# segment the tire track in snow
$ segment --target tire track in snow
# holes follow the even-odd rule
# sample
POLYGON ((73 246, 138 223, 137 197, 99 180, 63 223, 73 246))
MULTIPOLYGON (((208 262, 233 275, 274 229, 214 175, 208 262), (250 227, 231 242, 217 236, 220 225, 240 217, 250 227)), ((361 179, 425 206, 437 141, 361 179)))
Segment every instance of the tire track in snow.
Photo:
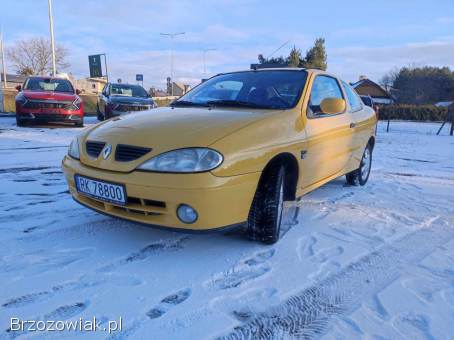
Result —
POLYGON ((281 304, 272 308, 265 312, 252 315, 250 319, 235 328, 229 333, 218 338, 226 340, 233 339, 265 339, 298 338, 308 339, 321 336, 328 330, 330 320, 350 312, 359 306, 364 297, 371 296, 397 278, 400 274, 401 268, 410 263, 418 262, 430 254, 433 250, 454 238, 454 228, 448 223, 436 217, 425 222, 416 230, 398 239, 392 243, 385 245, 356 262, 352 263, 338 273, 327 277, 319 283, 291 297, 281 304))

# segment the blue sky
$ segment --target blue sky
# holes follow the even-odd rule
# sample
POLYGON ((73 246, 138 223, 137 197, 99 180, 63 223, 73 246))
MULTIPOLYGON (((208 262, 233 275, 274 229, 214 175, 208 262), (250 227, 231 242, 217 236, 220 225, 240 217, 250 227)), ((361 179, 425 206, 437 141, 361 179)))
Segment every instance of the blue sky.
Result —
MULTIPOLYGON (((422 65, 449 66, 454 69, 454 0, 416 0, 322 1, 214 0, 163 1, 139 0, 105 0, 101 1, 79 0, 54 0, 55 37, 57 42, 67 47, 70 53, 68 60, 71 65, 67 71, 78 77, 88 76, 88 54, 108 53, 109 73, 112 79, 121 78, 125 81, 134 81, 136 73, 143 73, 146 86, 164 87, 165 77, 170 73, 170 40, 159 36, 160 32, 187 32, 184 36, 175 39, 175 78, 186 83, 197 83, 203 76, 202 48, 216 48, 207 54, 207 74, 248 68, 250 63, 256 62, 258 53, 267 55, 286 41, 290 41, 278 54, 287 55, 293 44, 305 52, 317 37, 325 37, 328 55, 328 70, 339 75, 348 81, 356 81, 360 75, 366 75, 375 80, 391 69, 406 65, 422 65)), ((17 40, 33 36, 49 36, 47 0, 0 0, 0 22, 3 26, 6 46, 11 45, 17 40)), ((10 62, 8 71, 14 71, 10 62)))

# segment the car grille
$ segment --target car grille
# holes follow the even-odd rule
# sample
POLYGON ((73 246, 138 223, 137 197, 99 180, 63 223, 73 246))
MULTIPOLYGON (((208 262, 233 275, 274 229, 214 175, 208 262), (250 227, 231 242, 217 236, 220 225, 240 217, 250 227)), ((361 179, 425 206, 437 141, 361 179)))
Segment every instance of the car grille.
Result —
POLYGON ((142 147, 126 145, 122 144, 118 144, 116 148, 115 156, 115 160, 121 162, 127 162, 135 160, 143 156, 148 153, 153 149, 150 148, 142 147))
POLYGON ((24 108, 31 109, 59 109, 70 110, 72 105, 72 102, 66 102, 46 101, 36 101, 30 100, 25 103, 24 108))
POLYGON ((105 142, 93 141, 87 141, 86 144, 86 151, 88 155, 94 158, 97 158, 101 152, 105 145, 105 142))
POLYGON ((138 111, 141 111, 150 109, 150 106, 148 105, 135 105, 125 104, 121 104, 114 110, 122 112, 138 111))

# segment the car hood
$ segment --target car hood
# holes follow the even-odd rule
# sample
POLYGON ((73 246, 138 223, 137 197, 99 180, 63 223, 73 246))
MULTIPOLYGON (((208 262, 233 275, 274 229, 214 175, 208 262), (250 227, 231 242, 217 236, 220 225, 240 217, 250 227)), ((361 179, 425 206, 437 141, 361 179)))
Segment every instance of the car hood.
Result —
POLYGON ((136 104, 152 104, 153 102, 154 101, 150 98, 137 97, 119 96, 111 96, 110 99, 111 102, 114 103, 136 104))
POLYGON ((116 171, 127 172, 133 171, 140 164, 152 157, 161 153, 175 149, 191 147, 205 147, 243 127, 266 116, 265 110, 220 109, 198 108, 176 108, 166 107, 152 110, 143 111, 136 114, 117 117, 97 125, 85 133, 81 139, 81 148, 80 152, 81 162, 94 167, 116 171), (119 144, 151 148, 152 151, 136 160, 128 162, 117 162, 114 157, 115 147, 119 144), (92 141, 101 141, 113 145, 112 155, 105 160, 100 156, 95 159, 86 154, 85 145, 87 140, 92 141))
POLYGON ((46 100, 67 101, 73 101, 76 99, 76 95, 72 93, 63 93, 47 91, 29 91, 25 90, 21 93, 28 99, 35 100, 46 100))

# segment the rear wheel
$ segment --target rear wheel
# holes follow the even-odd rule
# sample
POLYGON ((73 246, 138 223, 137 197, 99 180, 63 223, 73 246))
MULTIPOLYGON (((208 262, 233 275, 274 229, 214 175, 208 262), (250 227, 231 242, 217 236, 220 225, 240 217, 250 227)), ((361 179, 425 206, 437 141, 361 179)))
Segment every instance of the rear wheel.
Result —
POLYGON ((248 234, 249 238, 255 240, 268 244, 273 244, 277 242, 279 238, 284 205, 285 181, 285 170, 284 166, 280 165, 273 168, 261 179, 254 198, 249 215, 248 222, 248 234))
POLYGON ((370 174, 372 162, 372 147, 370 142, 365 149, 361 160, 359 168, 347 174, 346 177, 347 183, 351 185, 359 185, 364 186, 367 182, 370 174))

